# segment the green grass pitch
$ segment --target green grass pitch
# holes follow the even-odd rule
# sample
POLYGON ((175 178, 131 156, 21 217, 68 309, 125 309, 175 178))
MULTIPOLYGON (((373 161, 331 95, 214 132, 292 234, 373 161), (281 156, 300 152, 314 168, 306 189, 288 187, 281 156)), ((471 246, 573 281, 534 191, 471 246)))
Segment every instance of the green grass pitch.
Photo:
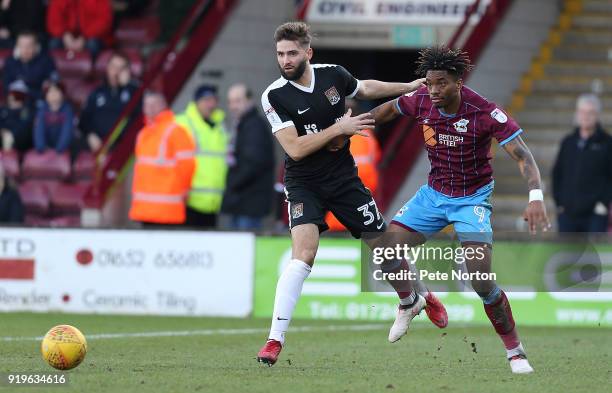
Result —
POLYGON ((271 368, 255 362, 256 353, 265 340, 269 321, 258 319, 232 319, 13 313, 0 313, 0 373, 17 372, 53 372, 40 357, 40 342, 33 338, 43 335, 52 325, 68 323, 77 326, 88 338, 89 351, 85 361, 77 368, 67 372, 70 381, 67 388, 24 387, 14 388, 0 383, 0 391, 30 392, 216 392, 315 392, 319 393, 336 392, 583 392, 608 392, 612 382, 612 328, 520 328, 520 334, 536 372, 531 375, 512 375, 500 341, 490 326, 454 326, 441 330, 425 323, 417 324, 399 343, 389 344, 386 339, 390 322, 376 324, 357 322, 296 321, 291 325, 301 331, 289 332, 286 346, 277 364, 271 368), (22 337, 26 339, 13 340, 6 337, 22 337), (168 332, 166 337, 154 332, 168 332), (116 334, 104 338, 99 334, 116 334), (152 331, 152 336, 141 335, 152 331))

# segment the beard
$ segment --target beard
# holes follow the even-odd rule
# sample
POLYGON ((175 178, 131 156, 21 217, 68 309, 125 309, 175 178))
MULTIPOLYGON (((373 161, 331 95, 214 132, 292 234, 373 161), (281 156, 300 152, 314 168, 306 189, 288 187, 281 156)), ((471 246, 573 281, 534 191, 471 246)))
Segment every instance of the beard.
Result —
POLYGON ((287 73, 279 64, 279 70, 283 78, 284 78, 290 81, 294 81, 300 79, 304 73, 306 68, 307 62, 306 58, 305 60, 298 64, 298 65, 293 71, 292 73, 287 73))

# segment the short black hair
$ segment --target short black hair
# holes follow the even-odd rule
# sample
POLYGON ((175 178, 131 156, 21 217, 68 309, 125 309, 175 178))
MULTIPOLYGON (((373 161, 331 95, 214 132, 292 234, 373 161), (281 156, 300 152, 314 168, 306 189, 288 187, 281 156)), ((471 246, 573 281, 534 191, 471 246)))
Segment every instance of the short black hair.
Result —
POLYGON ((417 61, 417 67, 416 74, 420 76, 425 76, 427 72, 431 70, 442 71, 446 71, 458 79, 463 77, 466 72, 471 70, 473 67, 467 53, 459 49, 452 49, 445 46, 434 46, 425 49, 419 52, 419 58, 417 61))

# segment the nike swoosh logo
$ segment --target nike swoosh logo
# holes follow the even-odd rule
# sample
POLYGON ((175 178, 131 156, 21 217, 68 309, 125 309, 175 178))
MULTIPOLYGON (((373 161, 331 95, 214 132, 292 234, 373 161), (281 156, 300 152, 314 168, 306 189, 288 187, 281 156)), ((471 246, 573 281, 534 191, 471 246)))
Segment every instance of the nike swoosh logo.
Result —
POLYGON ((277 317, 277 320, 289 320, 287 318, 283 318, 277 317))
POLYGON ((306 112, 310 109, 310 107, 304 110, 299 110, 298 108, 298 114, 300 114, 300 115, 306 112))

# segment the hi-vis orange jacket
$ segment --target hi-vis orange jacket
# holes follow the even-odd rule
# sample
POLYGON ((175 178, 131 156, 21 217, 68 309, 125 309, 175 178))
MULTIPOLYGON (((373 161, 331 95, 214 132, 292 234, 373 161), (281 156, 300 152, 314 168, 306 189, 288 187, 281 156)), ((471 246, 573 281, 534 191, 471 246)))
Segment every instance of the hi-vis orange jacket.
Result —
MULTIPOLYGON (((380 160, 381 152, 373 131, 365 130, 369 137, 356 136, 351 138, 350 152, 353 156, 358 169, 358 175, 366 187, 375 195, 378 188, 379 179, 379 175, 377 166, 380 160)), ((331 231, 341 231, 346 229, 330 211, 326 216, 326 221, 331 231)))
POLYGON ((194 156, 195 144, 189 133, 175 122, 174 115, 169 109, 158 114, 151 124, 146 125, 138 134, 135 151, 135 161, 132 194, 132 203, 129 215, 131 220, 151 223, 172 224, 181 224, 185 222, 185 198, 189 191, 195 167, 195 160, 194 156))

